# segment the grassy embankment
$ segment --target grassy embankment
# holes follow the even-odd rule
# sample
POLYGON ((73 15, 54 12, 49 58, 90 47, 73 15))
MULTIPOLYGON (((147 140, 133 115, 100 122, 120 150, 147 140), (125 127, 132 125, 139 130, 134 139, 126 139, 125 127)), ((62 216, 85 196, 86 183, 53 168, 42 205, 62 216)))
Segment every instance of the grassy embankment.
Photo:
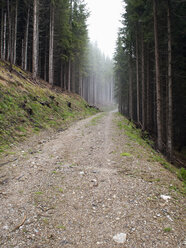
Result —
MULTIPOLYGON (((118 122, 118 126, 120 129, 125 131, 125 133, 130 139, 144 147, 148 150, 149 150, 149 157, 147 160, 150 162, 157 162, 159 163, 166 169, 177 175, 179 179, 183 182, 183 187, 181 191, 182 193, 186 194, 186 169, 184 168, 178 168, 167 161, 165 157, 164 159, 164 156, 157 152, 152 148, 153 144, 153 141, 149 140, 148 135, 145 138, 143 133, 143 139, 142 137, 142 133, 141 129, 137 129, 134 124, 127 119, 123 116, 119 114, 121 117, 121 121, 118 122)), ((122 153, 121 156, 130 156, 130 154, 128 153, 122 153)))
POLYGON ((31 74, 24 71, 17 67, 13 66, 13 69, 11 73, 8 69, 8 65, 4 62, 0 61, 0 155, 4 153, 9 148, 10 144, 22 141, 23 140, 30 135, 37 133, 41 130, 52 128, 64 128, 74 121, 99 112, 93 108, 90 108, 86 102, 82 98, 75 94, 62 93, 59 88, 52 89, 47 83, 42 80, 35 82, 31 79, 31 74))

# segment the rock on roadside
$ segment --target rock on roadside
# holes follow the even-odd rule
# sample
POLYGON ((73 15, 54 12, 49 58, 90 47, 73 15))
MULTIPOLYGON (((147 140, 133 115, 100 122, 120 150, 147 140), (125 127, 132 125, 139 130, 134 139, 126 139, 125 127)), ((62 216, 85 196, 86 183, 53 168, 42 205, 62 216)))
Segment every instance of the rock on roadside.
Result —
POLYGON ((127 235, 124 233, 118 233, 120 234, 116 234, 113 238, 114 241, 118 243, 123 244, 126 240, 127 235))

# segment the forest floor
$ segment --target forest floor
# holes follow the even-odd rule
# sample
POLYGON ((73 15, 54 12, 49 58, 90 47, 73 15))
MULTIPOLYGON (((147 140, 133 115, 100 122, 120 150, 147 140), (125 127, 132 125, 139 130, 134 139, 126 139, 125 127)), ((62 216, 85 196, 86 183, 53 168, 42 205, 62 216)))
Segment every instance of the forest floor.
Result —
POLYGON ((134 248, 146 247, 151 248, 177 248, 186 247, 184 219, 184 210, 185 198, 181 191, 182 182, 173 174, 151 159, 154 155, 148 147, 141 145, 127 136, 123 129, 118 126, 124 119, 118 113, 110 112, 101 114, 79 121, 63 132, 51 133, 44 132, 31 138, 14 150, 12 154, 4 158, 3 162, 10 161, 6 164, 0 163, 0 248, 29 248, 63 247, 72 248, 94 248, 98 247, 109 248, 119 247, 134 248))

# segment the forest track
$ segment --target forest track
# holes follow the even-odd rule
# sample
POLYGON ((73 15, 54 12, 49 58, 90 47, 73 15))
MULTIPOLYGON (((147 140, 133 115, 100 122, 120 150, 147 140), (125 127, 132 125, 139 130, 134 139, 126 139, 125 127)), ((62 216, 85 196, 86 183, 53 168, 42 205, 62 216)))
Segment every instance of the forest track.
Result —
MULTIPOLYGON (((58 133, 49 137, 47 133, 39 139, 30 139, 26 145, 22 145, 15 151, 17 160, 0 168, 0 248, 7 248, 11 247, 20 248, 52 248, 66 247, 71 248, 94 248, 98 247, 107 248, 121 247, 132 248, 139 248, 143 247, 152 248, 181 248, 186 246, 184 219, 184 208, 185 198, 178 190, 181 183, 176 177, 156 162, 149 161, 150 150, 129 139, 117 124, 123 118, 116 113, 110 112, 102 113, 78 122, 63 132, 58 133), (116 234, 125 233, 122 244, 117 243, 113 238, 116 234), (164 200, 162 196, 168 196, 171 198, 164 200), (128 156, 120 156, 124 152, 128 156)), ((7 159, 13 160, 11 156, 7 159)))

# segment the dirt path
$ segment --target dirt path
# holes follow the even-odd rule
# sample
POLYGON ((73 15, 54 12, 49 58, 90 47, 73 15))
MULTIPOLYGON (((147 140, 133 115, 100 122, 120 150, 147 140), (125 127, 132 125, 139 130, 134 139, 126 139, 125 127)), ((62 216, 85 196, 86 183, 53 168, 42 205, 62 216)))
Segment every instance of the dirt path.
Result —
POLYGON ((132 141, 118 128, 117 122, 122 118, 115 113, 102 113, 77 123, 64 132, 59 132, 52 136, 45 135, 37 139, 31 139, 27 144, 17 149, 10 160, 16 156, 17 160, 0 167, 0 248, 26 248, 31 247, 43 248, 47 247, 92 248, 101 247, 108 248, 121 247, 138 248, 142 247, 173 248, 186 247, 186 240, 184 240, 184 206, 185 200, 182 194, 177 190, 181 182, 172 174, 164 169, 157 163, 149 162, 149 150, 132 141), (122 240, 118 243, 117 237, 113 238, 116 234, 121 234, 122 240), (122 152, 130 153, 130 156, 121 156, 122 152), (162 195, 170 196, 170 199, 164 200, 162 195))

